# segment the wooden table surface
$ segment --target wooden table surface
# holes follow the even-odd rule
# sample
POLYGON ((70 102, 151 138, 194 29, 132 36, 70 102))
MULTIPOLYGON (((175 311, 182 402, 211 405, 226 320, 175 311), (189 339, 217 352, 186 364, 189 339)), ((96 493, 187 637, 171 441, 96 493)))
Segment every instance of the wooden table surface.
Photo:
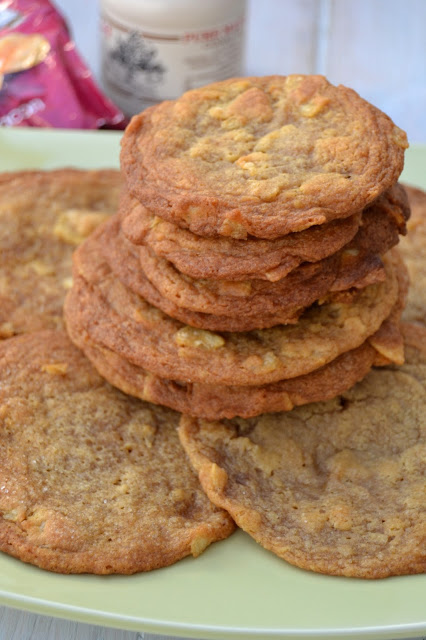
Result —
MULTIPOLYGON (((354 88, 364 97, 389 114, 396 123, 407 131, 411 143, 426 143, 426 0, 249 0, 246 69, 248 75, 303 73, 320 73, 326 75, 332 83, 341 83, 354 88)), ((0 640, 154 640, 165 640, 165 636, 103 628, 0 607, 0 640)), ((93 71, 95 77, 99 78, 98 23, 98 8, 95 0, 56 0, 56 4, 67 17, 78 48, 93 71)))

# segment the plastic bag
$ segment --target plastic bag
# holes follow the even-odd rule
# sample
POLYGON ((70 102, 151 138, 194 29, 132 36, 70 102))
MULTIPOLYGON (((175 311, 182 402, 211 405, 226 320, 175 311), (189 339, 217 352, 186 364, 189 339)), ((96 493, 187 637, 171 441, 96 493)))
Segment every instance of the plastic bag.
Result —
POLYGON ((23 126, 88 129, 104 128, 125 128, 125 119, 122 113, 102 92, 96 84, 90 71, 79 56, 63 18, 48 0, 9 0, 0 4, 0 126, 23 126))

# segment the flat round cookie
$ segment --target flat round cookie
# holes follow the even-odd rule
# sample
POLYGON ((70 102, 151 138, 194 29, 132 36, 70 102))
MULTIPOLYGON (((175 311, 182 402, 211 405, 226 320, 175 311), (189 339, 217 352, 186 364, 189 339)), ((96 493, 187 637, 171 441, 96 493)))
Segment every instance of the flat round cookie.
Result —
POLYGON ((408 225, 408 232, 406 237, 402 239, 400 247, 402 256, 407 267, 411 282, 406 309, 404 313, 404 319, 411 322, 415 322, 426 327, 426 192, 417 188, 405 186, 408 195, 412 213, 408 225))
POLYGON ((409 212, 408 204, 402 205, 406 197, 403 188, 398 186, 394 196, 389 194, 367 209, 355 238, 339 252, 321 261, 313 263, 306 262, 279 281, 270 282, 258 280, 236 282, 213 279, 198 281, 178 272, 170 262, 157 256, 147 247, 141 247, 139 256, 136 247, 125 238, 118 217, 114 217, 104 228, 99 242, 104 255, 112 270, 126 286, 169 315, 193 327, 215 331, 246 331, 271 327, 278 324, 294 323, 306 307, 330 292, 365 286, 384 279, 385 275, 380 255, 399 241, 398 232, 403 233, 409 212))
MULTIPOLYGON (((176 300, 166 298, 146 276, 141 266, 140 248, 131 244, 120 231, 120 226, 118 217, 114 217, 103 228, 102 232, 98 238, 99 251, 108 263, 115 276, 129 289, 166 314, 180 321, 193 327, 213 331, 247 331, 269 327, 284 323, 295 323, 304 309, 301 302, 313 291, 312 301, 316 298, 315 293, 318 289, 316 282, 321 277, 321 273, 316 276, 315 272, 320 271, 314 264, 310 271, 306 270, 298 275, 299 282, 304 284, 304 290, 294 297, 286 306, 269 313, 263 308, 258 309, 258 315, 251 309, 249 314, 221 315, 221 305, 216 306, 213 313, 197 312, 178 305, 179 293, 176 300)), ((331 282, 334 278, 332 267, 338 261, 332 259, 323 272, 323 282, 331 282)), ((380 278, 383 270, 380 265, 373 265, 372 275, 380 278)), ((229 305, 222 304, 229 313, 229 305)), ((228 296, 228 303, 234 299, 228 296)))
POLYGON ((167 406, 183 413, 213 420, 238 416, 246 418, 273 411, 288 411, 295 407, 311 402, 329 399, 348 389, 367 374, 373 364, 380 366, 392 363, 402 364, 404 360, 400 321, 406 298, 408 285, 406 274, 402 271, 399 277, 399 292, 398 299, 389 316, 372 336, 360 346, 339 356, 326 365, 306 375, 259 386, 213 385, 164 379, 134 364, 104 346, 94 342, 84 326, 80 326, 75 322, 68 326, 70 337, 92 362, 101 375, 112 384, 126 393, 148 401, 167 406))
POLYGON ((90 234, 97 225, 117 210, 122 180, 119 172, 114 170, 87 171, 70 169, 51 171, 28 171, 1 175, 0 182, 0 339, 28 331, 63 327, 62 308, 64 297, 71 284, 71 256, 76 246, 90 234))
MULTIPOLYGON (((263 280, 238 282, 234 281, 195 281, 178 273, 171 263, 150 253, 142 255, 148 249, 135 247, 120 232, 119 221, 116 216, 104 226, 99 242, 103 254, 115 275, 122 281, 124 285, 170 316, 194 327, 215 331, 246 331, 265 328, 280 324, 295 323, 304 309, 332 288, 339 266, 339 256, 331 256, 322 263, 307 264, 290 273, 283 281, 272 283, 263 280)), ((347 279, 357 283, 364 274, 363 269, 358 269, 358 263, 354 265, 347 264, 347 279)), ((383 269, 380 259, 377 264, 371 264, 367 276, 383 280, 383 269)), ((348 262, 354 259, 348 253, 348 262)))
POLYGON ((121 165, 129 190, 143 205, 160 217, 200 235, 245 238, 249 235, 270 239, 351 215, 362 210, 397 181, 403 167, 404 150, 408 147, 406 136, 387 116, 346 87, 332 85, 322 76, 293 75, 230 79, 187 92, 177 100, 164 102, 134 117, 127 128, 122 141, 121 165))
POLYGON ((399 278, 399 292, 398 299, 389 316, 375 333, 359 347, 343 354, 322 367, 306 375, 259 386, 213 385, 164 379, 132 363, 104 346, 94 342, 84 326, 80 326, 74 321, 68 328, 70 337, 92 362, 101 375, 112 384, 126 393, 148 401, 167 406, 180 412, 213 420, 238 416, 248 418, 266 412, 291 410, 294 406, 298 406, 311 402, 329 399, 348 389, 365 376, 373 364, 381 366, 392 363, 402 364, 404 360, 400 321, 406 298, 408 285, 406 275, 402 272, 399 278))
POLYGON ((320 573, 366 578, 381 578, 393 575, 412 574, 426 572, 426 523, 424 470, 426 463, 426 424, 424 418, 426 407, 426 332, 419 327, 416 331, 406 330, 406 363, 402 367, 373 370, 351 390, 328 402, 312 404, 279 414, 265 414, 255 419, 209 422, 183 415, 179 431, 180 438, 207 494, 214 503, 228 510, 238 525, 263 546, 294 565, 320 573))
POLYGON ((392 224, 382 226, 371 217, 371 223, 368 218, 352 242, 343 250, 317 263, 305 263, 277 282, 268 282, 263 280, 237 281, 210 280, 198 281, 179 273, 170 262, 157 256, 144 246, 137 250, 120 232, 118 218, 113 218, 104 228, 99 242, 104 255, 112 270, 126 286, 169 315, 194 327, 215 331, 246 331, 271 327, 280 324, 295 323, 302 312, 316 300, 323 299, 331 292, 363 287, 373 283, 383 281, 385 274, 381 257, 370 250, 385 250, 398 241, 398 232, 392 224))
POLYGON ((233 522, 225 512, 213 506, 205 496, 195 475, 188 465, 176 433, 179 416, 174 412, 126 396, 103 380, 84 356, 61 331, 44 331, 15 337, 0 343, 0 550, 42 568, 63 573, 132 573, 167 566, 190 554, 197 556, 212 542, 227 537, 234 529, 233 522))
POLYGON ((323 367, 303 376, 262 386, 208 385, 200 383, 188 383, 161 378, 137 366, 103 346, 91 342, 84 330, 74 326, 70 330, 70 335, 76 345, 80 347, 102 376, 113 385, 128 394, 154 403, 163 405, 183 413, 212 420, 239 416, 249 418, 265 412, 286 411, 309 402, 329 399, 349 388, 366 375, 377 359, 377 352, 368 340, 356 349, 345 353, 323 367))
POLYGON ((387 277, 384 282, 364 288, 349 302, 331 302, 309 308, 295 325, 284 325, 252 332, 220 334, 193 328, 168 316, 125 287, 114 275, 103 257, 96 240, 102 232, 102 226, 74 254, 74 284, 66 298, 65 311, 67 326, 84 326, 94 342, 101 344, 137 365, 163 378, 208 384, 259 385, 306 374, 324 365, 343 353, 359 346, 380 327, 383 321, 390 313, 398 297, 398 256, 392 251, 385 260, 387 277))
MULTIPOLYGON (((199 280, 180 273, 169 261, 156 255, 147 247, 140 247, 140 262, 143 273, 160 293, 165 298, 171 301, 180 308, 203 313, 242 317, 269 315, 281 316, 281 323, 288 322, 286 311, 290 312, 290 319, 317 300, 324 297, 331 291, 345 290, 354 287, 361 288, 372 283, 383 280, 385 276, 380 257, 399 242, 398 228, 394 218, 379 207, 369 207, 363 218, 363 224, 351 242, 338 252, 323 260, 312 263, 304 263, 276 282, 255 279, 238 281, 210 279, 199 280)), ((251 328, 262 328, 272 325, 262 324, 251 328)))
POLYGON ((137 200, 126 193, 120 203, 121 229, 127 239, 134 244, 148 246, 160 257, 167 259, 182 273, 195 278, 212 278, 234 280, 249 278, 265 279, 273 282, 284 277, 303 262, 315 262, 335 253, 351 240, 357 231, 361 220, 361 212, 323 225, 315 226, 300 232, 292 233, 274 240, 263 240, 259 238, 248 238, 244 240, 222 237, 213 238, 198 236, 186 229, 181 228, 153 214, 137 200))
MULTIPOLYGON (((207 278, 231 280, 240 280, 250 278, 264 279, 273 282, 281 279, 303 262, 317 262, 337 252, 352 240, 362 222, 362 217, 360 213, 322 225, 312 227, 303 231, 289 234, 275 240, 264 240, 257 238, 248 238, 244 240, 223 237, 211 238, 198 236, 167 221, 153 215, 134 198, 125 193, 120 203, 121 227, 123 234, 134 244, 143 244, 150 248, 157 256, 167 259, 182 273, 195 278, 207 278)), ((389 228, 392 220, 401 234, 405 232, 405 222, 409 215, 408 199, 402 186, 397 184, 388 189, 372 206, 376 220, 382 225, 382 230, 389 228)))

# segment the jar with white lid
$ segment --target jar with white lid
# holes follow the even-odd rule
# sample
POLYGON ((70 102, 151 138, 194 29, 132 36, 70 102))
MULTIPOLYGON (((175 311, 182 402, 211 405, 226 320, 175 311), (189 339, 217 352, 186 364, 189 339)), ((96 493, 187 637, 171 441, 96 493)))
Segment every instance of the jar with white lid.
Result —
POLYGON ((231 77, 243 75, 244 42, 246 11, 246 0, 101 0, 101 41, 102 79, 105 90, 126 115, 130 116, 159 101, 177 98, 187 90, 231 77))

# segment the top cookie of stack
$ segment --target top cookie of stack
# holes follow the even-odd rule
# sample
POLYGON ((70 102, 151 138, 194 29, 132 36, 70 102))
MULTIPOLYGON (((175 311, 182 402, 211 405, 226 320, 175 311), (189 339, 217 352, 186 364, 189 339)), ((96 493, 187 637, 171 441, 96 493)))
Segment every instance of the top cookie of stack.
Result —
POLYGON ((349 216, 362 210, 397 181, 403 167, 403 156, 407 143, 405 134, 384 114, 362 99, 350 88, 332 86, 323 76, 283 76, 229 80, 188 92, 176 101, 166 102, 135 117, 126 131, 121 159, 129 190, 140 202, 157 215, 202 236, 225 236, 242 240, 250 236, 272 239, 349 216))
POLYGON ((345 87, 334 87, 323 76, 295 76, 233 79, 190 91, 177 100, 162 103, 134 117, 123 136, 121 165, 127 186, 117 215, 76 252, 74 259, 74 285, 65 308, 70 335, 109 380, 126 391, 188 413, 212 418, 290 409, 293 405, 333 397, 363 377, 374 362, 402 362, 402 341, 398 327, 406 289, 403 269, 392 249, 410 214, 405 192, 396 182, 402 170, 406 136, 387 116, 345 87))
POLYGON ((364 286, 384 277, 379 257, 398 241, 398 232, 404 232, 408 208, 404 195, 395 183, 402 169, 406 136, 388 117, 347 88, 331 86, 323 76, 281 76, 230 80, 185 93, 178 101, 166 102, 135 117, 124 134, 121 162, 129 191, 121 203, 122 232, 133 245, 140 245, 139 254, 145 276, 156 290, 157 300, 145 290, 141 293, 167 313, 192 326, 215 331, 247 331, 296 321, 302 311, 329 292, 364 286))

